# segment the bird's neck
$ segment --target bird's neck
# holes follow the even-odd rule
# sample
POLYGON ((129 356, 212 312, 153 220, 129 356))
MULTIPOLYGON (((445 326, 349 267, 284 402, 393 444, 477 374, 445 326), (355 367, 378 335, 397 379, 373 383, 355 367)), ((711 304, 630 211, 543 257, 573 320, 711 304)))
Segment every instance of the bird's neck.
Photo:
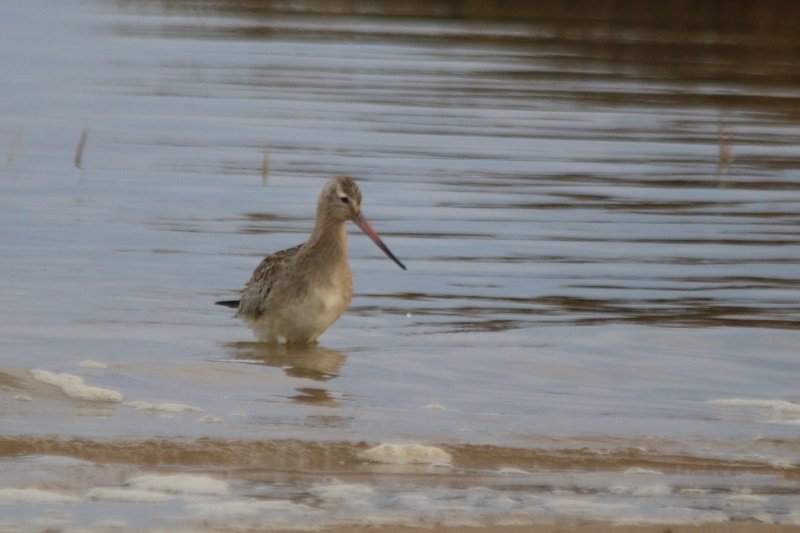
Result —
POLYGON ((322 217, 318 217, 314 228, 306 244, 306 249, 310 252, 330 262, 342 261, 346 261, 347 253, 347 230, 345 222, 322 217))

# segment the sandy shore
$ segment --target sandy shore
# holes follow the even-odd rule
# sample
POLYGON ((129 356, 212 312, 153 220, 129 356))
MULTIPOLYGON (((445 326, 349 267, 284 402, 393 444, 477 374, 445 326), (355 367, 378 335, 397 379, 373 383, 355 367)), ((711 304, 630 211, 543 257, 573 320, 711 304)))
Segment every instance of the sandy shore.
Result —
POLYGON ((648 524, 638 525, 617 525, 599 522, 565 522, 520 526, 460 527, 433 527, 429 528, 393 526, 343 526, 322 530, 326 533, 480 533, 484 531, 495 533, 796 533, 800 532, 800 525, 778 525, 753 522, 730 522, 695 525, 648 524))

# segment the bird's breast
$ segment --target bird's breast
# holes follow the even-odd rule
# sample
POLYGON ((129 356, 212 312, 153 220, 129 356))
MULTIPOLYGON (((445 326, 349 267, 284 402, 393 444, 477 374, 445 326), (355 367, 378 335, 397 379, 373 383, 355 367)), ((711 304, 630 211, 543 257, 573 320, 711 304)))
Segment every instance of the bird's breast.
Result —
POLYGON ((344 283, 337 283, 319 287, 313 294, 313 299, 315 300, 320 313, 327 316, 334 315, 337 319, 346 309, 350 303, 352 295, 352 289, 350 284, 344 283))

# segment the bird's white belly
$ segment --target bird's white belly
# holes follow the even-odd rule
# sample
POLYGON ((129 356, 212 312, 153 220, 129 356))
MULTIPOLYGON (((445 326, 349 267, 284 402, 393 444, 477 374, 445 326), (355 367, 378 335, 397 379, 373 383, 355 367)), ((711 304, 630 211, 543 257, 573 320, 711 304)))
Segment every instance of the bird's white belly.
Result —
POLYGON ((350 295, 338 287, 332 286, 309 291, 305 297, 284 304, 278 309, 271 310, 258 318, 247 320, 248 324, 260 341, 282 343, 303 343, 312 342, 343 314, 350 302, 350 295))

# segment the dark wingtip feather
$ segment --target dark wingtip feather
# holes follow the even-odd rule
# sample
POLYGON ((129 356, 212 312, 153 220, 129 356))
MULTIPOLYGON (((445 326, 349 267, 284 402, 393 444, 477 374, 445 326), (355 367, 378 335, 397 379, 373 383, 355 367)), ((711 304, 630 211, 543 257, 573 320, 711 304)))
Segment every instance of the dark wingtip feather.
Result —
POLYGON ((239 306, 240 301, 238 300, 229 300, 225 301, 218 301, 214 303, 217 305, 224 306, 230 308, 237 309, 239 306))

